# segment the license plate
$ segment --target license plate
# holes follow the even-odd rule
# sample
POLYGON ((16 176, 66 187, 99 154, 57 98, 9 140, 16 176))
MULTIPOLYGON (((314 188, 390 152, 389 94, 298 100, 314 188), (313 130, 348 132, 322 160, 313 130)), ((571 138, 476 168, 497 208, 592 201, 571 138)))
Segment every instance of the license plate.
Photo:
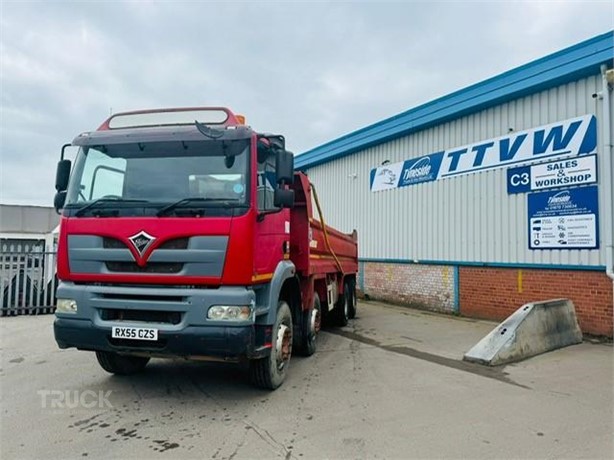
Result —
POLYGON ((112 329, 112 338, 125 339, 154 341, 158 340, 158 329, 148 328, 122 327, 113 326, 112 329))

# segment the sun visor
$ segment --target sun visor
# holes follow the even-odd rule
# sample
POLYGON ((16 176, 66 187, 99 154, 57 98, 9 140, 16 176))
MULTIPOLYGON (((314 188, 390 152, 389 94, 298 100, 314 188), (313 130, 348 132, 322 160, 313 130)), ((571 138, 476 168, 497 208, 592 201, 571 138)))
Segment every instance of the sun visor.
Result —
POLYGON ((113 131, 107 131, 109 130, 88 132, 82 134, 78 136, 73 140, 72 145, 79 146, 92 146, 126 144, 139 144, 170 142, 215 142, 241 140, 249 140, 253 134, 252 129, 246 126, 238 126, 230 128, 219 129, 221 135, 214 139, 210 138, 205 135, 194 126, 186 126, 178 127, 174 127, 139 128, 131 129, 124 129, 113 131))

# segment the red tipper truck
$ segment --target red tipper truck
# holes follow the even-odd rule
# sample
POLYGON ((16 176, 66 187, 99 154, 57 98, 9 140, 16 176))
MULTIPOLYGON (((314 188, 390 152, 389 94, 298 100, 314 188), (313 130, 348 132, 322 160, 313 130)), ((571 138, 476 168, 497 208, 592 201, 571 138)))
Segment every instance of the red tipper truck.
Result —
POLYGON ((304 173, 294 172, 292 153, 285 150, 284 136, 259 133, 246 126, 242 117, 223 107, 155 110, 121 113, 111 116, 95 131, 81 134, 63 148, 57 172, 55 206, 62 214, 58 253, 58 290, 54 334, 59 347, 95 351, 99 363, 108 373, 129 374, 142 370, 151 357, 180 357, 188 359, 238 362, 248 359, 251 379, 258 386, 274 390, 284 381, 292 352, 313 355, 323 318, 343 326, 356 312, 357 237, 334 230, 314 218, 315 190, 304 173), (66 146, 80 147, 74 165, 63 156, 66 146))

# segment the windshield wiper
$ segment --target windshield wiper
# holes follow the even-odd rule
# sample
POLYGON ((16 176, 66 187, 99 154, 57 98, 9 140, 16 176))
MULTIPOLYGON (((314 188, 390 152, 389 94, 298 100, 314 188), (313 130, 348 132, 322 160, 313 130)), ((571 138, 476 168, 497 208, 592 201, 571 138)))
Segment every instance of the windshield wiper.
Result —
MULTIPOLYGON (((187 197, 189 198, 184 198, 161 208, 156 214, 157 217, 161 217, 168 214, 176 208, 181 207, 185 205, 190 205, 204 203, 219 203, 220 207, 231 207, 234 205, 229 201, 231 200, 215 198, 197 197, 187 197)), ((237 203, 238 206, 241 203, 237 203)))
POLYGON ((111 203, 115 204, 118 203, 149 203, 149 200, 137 199, 126 199, 118 198, 102 197, 91 202, 85 205, 78 209, 75 213, 75 217, 81 217, 89 210, 99 206, 99 205, 111 203))

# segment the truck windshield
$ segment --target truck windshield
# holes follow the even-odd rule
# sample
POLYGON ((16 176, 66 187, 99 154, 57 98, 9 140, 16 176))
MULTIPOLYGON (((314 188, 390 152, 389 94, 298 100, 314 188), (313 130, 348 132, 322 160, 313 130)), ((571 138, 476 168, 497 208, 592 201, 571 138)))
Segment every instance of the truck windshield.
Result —
POLYGON ((229 141, 177 142, 159 142, 143 144, 115 144, 100 146, 82 147, 78 153, 67 194, 66 208, 81 208, 97 200, 95 208, 106 207, 121 207, 123 216, 129 208, 143 207, 158 208, 185 199, 189 203, 195 203, 200 207, 214 206, 221 201, 226 208, 248 204, 247 184, 249 142, 242 140, 229 141))

